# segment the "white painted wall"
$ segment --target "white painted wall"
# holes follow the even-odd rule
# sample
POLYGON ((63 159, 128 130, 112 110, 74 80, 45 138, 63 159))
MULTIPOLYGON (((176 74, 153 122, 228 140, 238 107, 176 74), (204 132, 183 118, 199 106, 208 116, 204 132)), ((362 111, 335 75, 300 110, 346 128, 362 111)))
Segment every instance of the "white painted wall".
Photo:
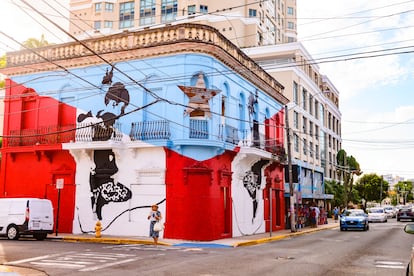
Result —
POLYGON ((256 198, 258 202, 256 216, 253 220, 253 201, 243 183, 243 178, 246 172, 251 170, 254 163, 260 160, 260 156, 241 153, 238 153, 232 163, 232 169, 233 173, 232 186, 233 212, 233 220, 232 225, 233 231, 232 235, 235 237, 265 232, 264 211, 263 193, 266 183, 266 179, 263 175, 264 167, 262 170, 262 179, 260 188, 256 193, 256 198))
MULTIPOLYGON (((122 144, 124 147, 113 147, 112 149, 115 154, 117 164, 119 171, 113 176, 115 184, 117 181, 129 188, 132 192, 132 198, 126 202, 111 202, 104 206, 102 210, 102 228, 104 229, 109 225, 108 229, 102 232, 103 235, 140 236, 149 236, 149 222, 147 218, 150 208, 140 208, 130 211, 126 210, 142 206, 148 206, 161 201, 166 197, 165 182, 165 168, 166 160, 165 153, 163 148, 150 146, 142 148, 132 148, 133 142, 129 144, 122 144), (124 210, 126 212, 116 219, 124 210)), ((75 217, 73 223, 73 233, 77 234, 83 231, 94 231, 95 224, 97 220, 93 213, 91 205, 89 179, 91 169, 94 165, 93 158, 93 150, 76 149, 72 149, 71 153, 75 157, 77 165, 75 178, 77 187, 76 192, 75 205, 75 217)), ((165 217, 165 201, 159 209, 165 217)), ((99 148, 96 144, 94 141, 94 147, 99 148)), ((102 144, 107 144, 111 142, 102 142, 102 144)))

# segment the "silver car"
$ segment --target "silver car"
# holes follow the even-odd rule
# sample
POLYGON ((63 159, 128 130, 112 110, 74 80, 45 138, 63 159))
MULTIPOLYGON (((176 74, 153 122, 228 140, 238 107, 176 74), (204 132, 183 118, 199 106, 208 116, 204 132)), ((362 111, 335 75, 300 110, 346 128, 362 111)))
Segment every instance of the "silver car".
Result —
POLYGON ((384 209, 385 213, 386 213, 388 218, 396 218, 397 212, 396 208, 392 206, 385 206, 384 209))
POLYGON ((387 222, 388 217, 383 207, 375 207, 374 208, 370 208, 368 211, 368 221, 371 222, 387 222))

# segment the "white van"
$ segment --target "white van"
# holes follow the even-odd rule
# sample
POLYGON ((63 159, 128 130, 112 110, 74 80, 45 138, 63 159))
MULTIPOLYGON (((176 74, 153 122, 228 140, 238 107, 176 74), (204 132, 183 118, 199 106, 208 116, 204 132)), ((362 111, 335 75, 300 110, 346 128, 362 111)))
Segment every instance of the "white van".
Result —
POLYGON ((31 235, 38 240, 44 240, 47 236, 48 233, 53 233, 53 225, 54 221, 53 214, 53 207, 51 201, 47 199, 29 198, 0 198, 0 235, 5 235, 9 239, 16 240, 23 235, 31 235))

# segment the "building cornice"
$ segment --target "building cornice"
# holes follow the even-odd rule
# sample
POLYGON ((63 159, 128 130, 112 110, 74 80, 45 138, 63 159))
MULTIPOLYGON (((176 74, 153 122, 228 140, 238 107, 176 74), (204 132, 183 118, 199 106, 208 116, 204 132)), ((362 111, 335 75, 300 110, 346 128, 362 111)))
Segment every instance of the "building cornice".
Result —
POLYGON ((254 84, 281 103, 286 105, 289 101, 283 94, 283 86, 249 57, 214 28, 206 25, 187 23, 172 25, 132 32, 128 31, 117 34, 44 47, 7 53, 7 67, 0 72, 8 76, 30 74, 41 72, 80 67, 97 64, 102 64, 105 60, 111 63, 134 59, 138 59, 185 53, 197 53, 211 55, 254 84))

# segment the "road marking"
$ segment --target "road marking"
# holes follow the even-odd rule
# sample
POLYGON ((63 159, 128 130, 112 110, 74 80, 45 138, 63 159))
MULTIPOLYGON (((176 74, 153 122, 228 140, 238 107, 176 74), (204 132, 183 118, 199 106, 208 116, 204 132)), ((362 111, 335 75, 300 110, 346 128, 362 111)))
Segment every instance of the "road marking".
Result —
MULTIPOLYGON (((5 265, 12 264, 19 264, 29 262, 40 260, 48 258, 52 258, 57 257, 63 255, 62 253, 58 253, 58 254, 45 255, 32 258, 24 259, 16 261, 13 261, 5 263, 5 265)), ((64 254, 71 254, 76 252, 68 252, 64 254)))
POLYGON ((379 268, 383 268, 398 269, 405 269, 406 267, 403 262, 393 261, 375 261, 375 266, 379 268))
POLYGON ((135 261, 141 259, 143 259, 138 257, 136 258, 135 258, 124 260, 118 262, 110 263, 98 266, 91 267, 78 270, 82 272, 89 271, 94 271, 99 269, 106 268, 112 266, 126 263, 135 261))

